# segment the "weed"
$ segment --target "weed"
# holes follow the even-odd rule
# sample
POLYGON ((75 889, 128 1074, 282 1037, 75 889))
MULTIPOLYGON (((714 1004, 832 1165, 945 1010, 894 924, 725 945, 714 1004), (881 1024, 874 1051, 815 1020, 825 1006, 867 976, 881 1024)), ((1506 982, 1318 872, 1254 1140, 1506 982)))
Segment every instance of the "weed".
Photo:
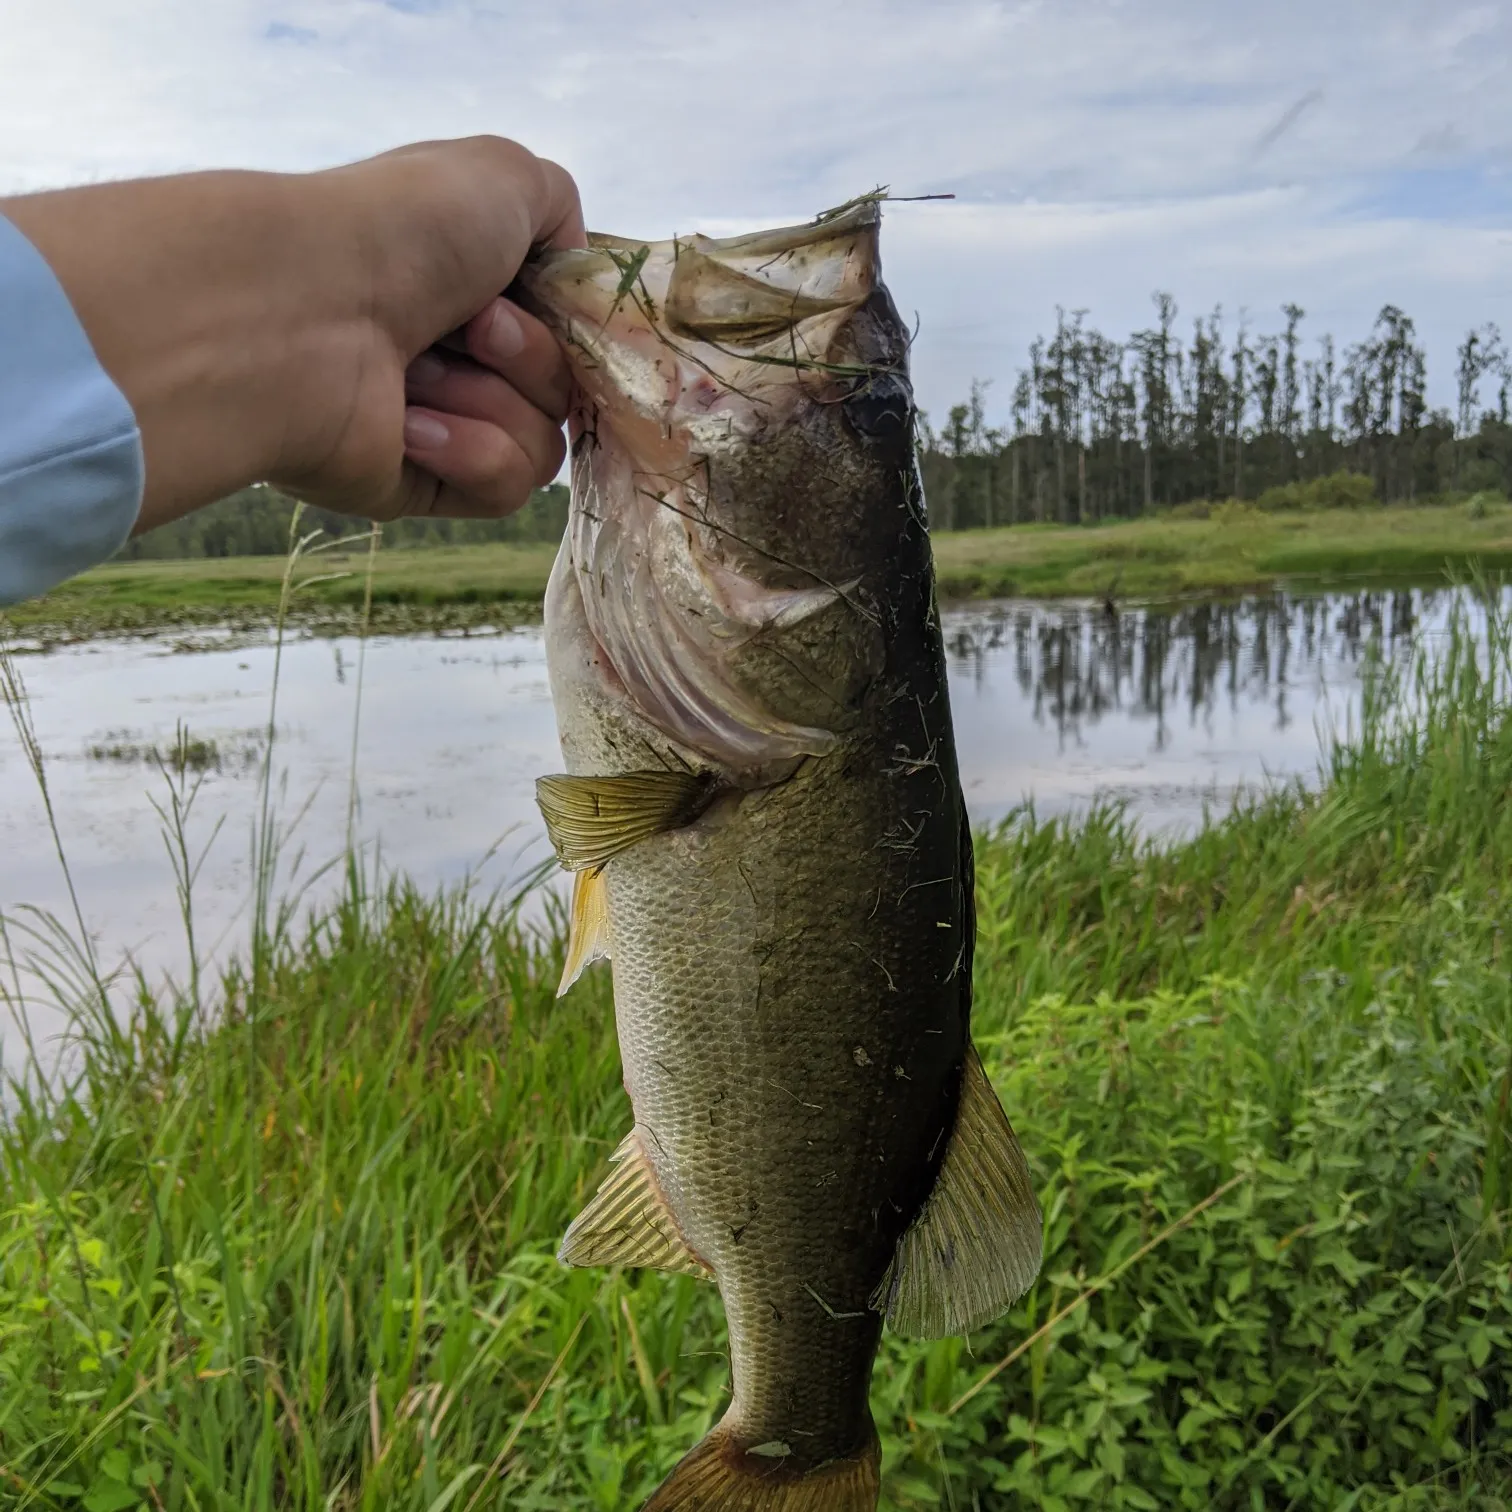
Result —
MULTIPOLYGON (((1141 841, 1117 808, 1050 822, 1025 809, 980 842, 976 1036, 1036 1171, 1047 1240, 1042 1278, 1008 1317, 969 1340, 885 1341, 872 1396, 884 1443, 886 1508, 1495 1508, 1512 1494, 1512 986, 1507 968, 1512 827, 1512 639, 1494 609, 1485 640, 1458 622, 1446 648, 1399 675, 1377 668, 1359 726, 1329 746, 1320 787, 1271 791, 1164 850, 1141 841)), ((723 1409, 723 1323, 713 1290, 685 1277, 563 1270, 551 1253, 627 1126, 606 974, 593 971, 558 1005, 562 918, 527 924, 519 897, 428 896, 349 866, 345 894, 299 927, 270 890, 261 944, 208 990, 215 1012, 185 1033, 190 994, 141 994, 115 1034, 81 1010, 74 1073, 52 1089, 22 1077, 0 1140, 0 1492, 14 1508, 616 1509, 634 1506, 723 1409)))

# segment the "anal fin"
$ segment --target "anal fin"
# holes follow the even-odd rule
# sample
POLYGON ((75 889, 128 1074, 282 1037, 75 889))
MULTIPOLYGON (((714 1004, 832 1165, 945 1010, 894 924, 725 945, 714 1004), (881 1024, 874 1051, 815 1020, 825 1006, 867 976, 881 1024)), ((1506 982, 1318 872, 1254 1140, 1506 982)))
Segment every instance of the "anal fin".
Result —
POLYGON ((557 996, 562 997, 591 963, 610 957, 606 883, 601 870, 580 870, 574 874, 568 945, 557 996))
POLYGON ((568 1229, 558 1250, 558 1260, 573 1266, 616 1265, 656 1269, 708 1278, 713 1274, 707 1264, 689 1248, 661 1191, 636 1133, 633 1129, 611 1157, 616 1167, 568 1229))
POLYGON ((1025 1156, 974 1047, 968 1045, 956 1121, 935 1186, 916 1219, 899 1242, 891 1268, 871 1300, 896 1332, 910 1337, 934 1338, 966 1333, 998 1317, 1029 1288, 1038 1272, 1042 1247, 1042 1221, 1025 1156))

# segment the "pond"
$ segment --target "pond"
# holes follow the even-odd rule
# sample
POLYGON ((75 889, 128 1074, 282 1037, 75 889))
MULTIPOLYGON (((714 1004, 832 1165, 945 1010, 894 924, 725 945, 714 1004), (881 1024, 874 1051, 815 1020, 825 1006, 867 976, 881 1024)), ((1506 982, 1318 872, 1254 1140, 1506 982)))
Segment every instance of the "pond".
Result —
MULTIPOLYGON (((366 857, 427 887, 467 880, 486 890, 516 883, 549 855, 533 799, 534 778, 561 766, 538 627, 479 634, 375 639, 290 639, 202 636, 187 650, 180 637, 94 642, 20 659, 54 814, 83 917, 104 963, 130 958, 154 977, 182 971, 185 953, 176 882, 164 836, 170 785, 158 761, 186 731, 190 786, 198 784, 186 831, 198 865, 195 922, 205 954, 222 958, 246 939, 253 841, 276 658, 273 807, 282 835, 282 888, 306 884, 310 900, 337 885, 329 864, 343 854, 349 827, 366 857)), ((1321 737, 1357 713, 1367 647, 1396 658, 1446 624, 1457 589, 1250 598, 1164 608, 1014 601, 947 610, 945 627, 963 785, 974 820, 988 824, 1028 801, 1042 814, 1069 812, 1104 797, 1120 800, 1152 835, 1180 834, 1246 786, 1316 772, 1321 737)), ((71 918, 71 902, 36 781, 13 730, 0 724, 0 910, 25 924, 29 907, 71 918)), ((39 1009, 33 1025, 42 1039, 57 1031, 57 1018, 39 1009)), ((5 1056, 15 1059, 16 1033, 1 1020, 5 1056)))

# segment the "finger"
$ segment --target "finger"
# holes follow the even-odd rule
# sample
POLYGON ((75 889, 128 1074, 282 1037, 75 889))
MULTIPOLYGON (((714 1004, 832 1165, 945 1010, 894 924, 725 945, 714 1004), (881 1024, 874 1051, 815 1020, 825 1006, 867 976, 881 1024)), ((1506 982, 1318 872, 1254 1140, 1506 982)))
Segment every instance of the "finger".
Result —
MULTIPOLYGON (((475 517, 503 517, 523 507, 536 483, 536 465, 512 434, 486 421, 415 407, 406 411, 405 446, 407 458, 445 486, 429 500, 429 512, 475 517)), ((412 500, 403 506, 406 513, 414 511, 412 500)))
POLYGON ((469 159, 477 172, 473 184, 474 198, 480 189, 486 194, 492 179, 497 204, 522 213, 515 221, 516 235, 523 234, 514 255, 521 261, 532 247, 585 247, 587 239, 577 186, 571 175, 559 163, 537 156, 520 142, 484 134, 452 143, 426 144, 469 159))
POLYGON ((546 184, 546 212, 543 232, 535 240, 553 248, 580 248, 587 246, 587 234, 577 186, 569 173, 557 163, 548 159, 538 159, 546 184))
POLYGON ((454 362, 435 354, 426 354, 411 364, 405 379, 409 402, 442 413, 487 422, 511 434, 533 463, 537 484, 549 482, 559 470, 564 453, 561 418, 543 413, 504 378, 486 368, 465 361, 454 362))
POLYGON ((465 349, 475 361, 498 373, 539 410, 553 417, 558 425, 565 421, 570 404, 571 376, 562 346, 544 323, 509 300, 500 297, 467 324, 463 332, 465 349))

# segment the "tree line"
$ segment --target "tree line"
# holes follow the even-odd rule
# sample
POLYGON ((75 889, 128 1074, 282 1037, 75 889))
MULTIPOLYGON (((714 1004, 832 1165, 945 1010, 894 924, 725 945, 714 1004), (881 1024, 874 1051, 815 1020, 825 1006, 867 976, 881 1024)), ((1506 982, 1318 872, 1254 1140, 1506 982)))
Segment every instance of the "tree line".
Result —
MULTIPOLYGON (((1455 411, 1431 408, 1426 399, 1427 360, 1411 317, 1387 304, 1364 339, 1339 350, 1330 334, 1305 344, 1300 306, 1285 304, 1279 329, 1261 335, 1242 317, 1230 333, 1221 310, 1194 319, 1188 339, 1177 335, 1178 307, 1169 293, 1155 293, 1153 324, 1118 342, 1089 325, 1085 310, 1057 310, 1054 333, 1034 340, 1013 384, 1006 426, 986 424, 986 386, 978 382, 938 429, 920 417, 920 457, 933 527, 948 530, 1031 522, 1075 523, 1134 516, 1199 500, 1252 499, 1269 508, 1308 499, 1324 502, 1401 501, 1485 491, 1512 493, 1512 358, 1498 328, 1490 322, 1469 331, 1457 349, 1455 411)), ((260 484, 130 541, 120 555, 125 559, 283 554, 296 500, 260 484)), ((384 543, 397 546, 558 541, 565 527, 569 492, 560 484, 536 491, 526 509, 505 520, 404 519, 384 525, 384 543)), ((360 527, 350 518, 308 508, 304 527, 348 534, 360 527)))
MULTIPOLYGON (((251 555, 282 555, 289 549, 291 524, 298 500, 268 485, 256 485, 128 541, 118 559, 214 558, 251 555)), ((388 546, 430 546, 503 542, 555 542, 561 539, 567 520, 568 488, 555 484, 535 491, 524 508, 506 519, 404 518, 383 524, 383 543, 388 546)), ((299 531, 319 529, 332 536, 350 535, 366 529, 362 520, 305 505, 300 517, 299 531)))
POLYGON ((1155 293, 1153 324, 1118 342, 1089 325, 1086 311, 1057 310, 1054 334, 1034 340, 1013 384, 1007 425, 987 426, 985 386, 978 382, 939 428, 921 423, 921 458, 932 521, 944 530, 1037 521, 1071 523, 1137 515, 1196 500, 1238 498, 1273 506, 1296 500, 1299 489, 1344 473, 1356 475, 1340 499, 1363 495, 1390 502, 1512 488, 1512 363, 1499 329, 1489 322, 1470 331, 1457 349, 1456 412, 1431 408, 1426 399, 1427 361, 1412 320, 1398 306, 1385 305, 1365 338, 1340 350, 1330 334, 1304 343, 1301 307, 1285 304, 1279 329, 1257 334, 1243 317, 1230 329, 1221 310, 1194 319, 1187 339, 1177 334, 1178 308, 1170 294, 1155 293))

